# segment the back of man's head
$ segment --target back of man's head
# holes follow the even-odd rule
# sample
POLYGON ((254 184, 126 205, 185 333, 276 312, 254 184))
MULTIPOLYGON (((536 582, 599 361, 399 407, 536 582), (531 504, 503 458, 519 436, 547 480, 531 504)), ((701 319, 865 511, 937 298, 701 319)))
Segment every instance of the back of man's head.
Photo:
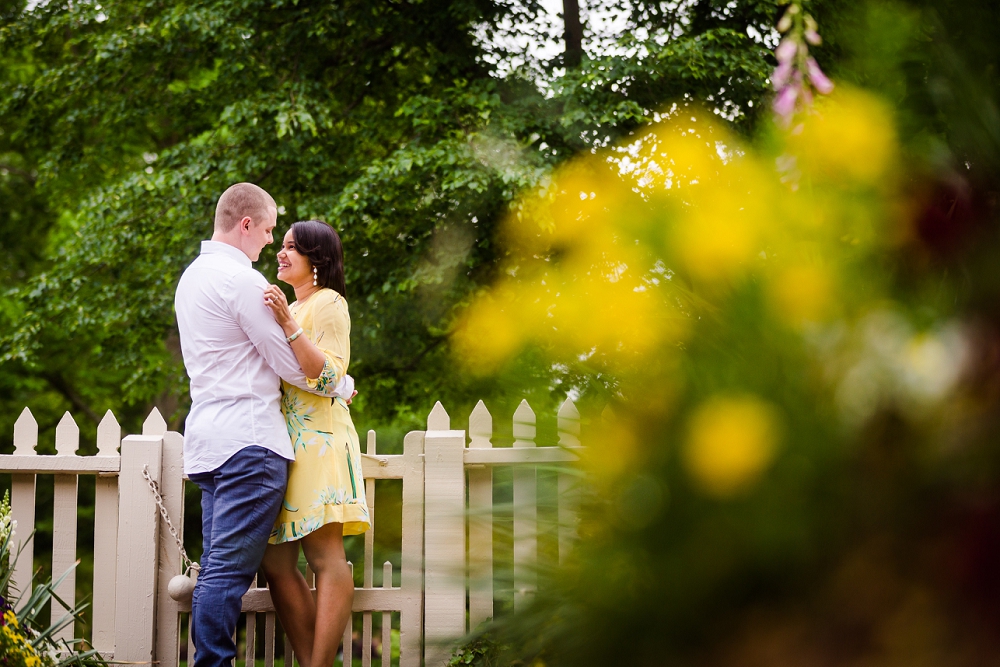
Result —
POLYGON ((241 182, 230 186, 221 196, 217 204, 214 226, 215 232, 228 233, 234 229, 243 218, 250 217, 255 226, 260 224, 268 218, 268 208, 277 208, 273 198, 264 190, 258 186, 251 183, 241 182))

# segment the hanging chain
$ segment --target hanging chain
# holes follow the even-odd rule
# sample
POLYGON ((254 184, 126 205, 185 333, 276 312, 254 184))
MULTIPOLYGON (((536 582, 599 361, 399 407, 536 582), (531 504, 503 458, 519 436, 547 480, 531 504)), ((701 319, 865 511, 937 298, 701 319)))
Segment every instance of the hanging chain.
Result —
POLYGON ((162 497, 159 492, 157 483, 152 479, 148 471, 148 464, 144 464, 142 470, 142 474, 154 496, 155 501, 161 515, 164 520, 171 535, 174 539, 185 566, 184 570, 185 574, 190 570, 200 571, 200 565, 191 561, 187 554, 182 541, 168 514, 167 510, 164 505, 162 497))

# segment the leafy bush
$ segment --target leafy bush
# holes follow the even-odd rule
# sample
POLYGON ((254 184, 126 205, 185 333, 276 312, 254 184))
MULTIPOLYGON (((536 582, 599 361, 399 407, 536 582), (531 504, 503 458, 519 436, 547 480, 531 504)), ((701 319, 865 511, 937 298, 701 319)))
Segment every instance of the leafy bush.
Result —
POLYGON ((507 648, 497 642, 488 634, 482 634, 456 649, 449 662, 447 667, 497 667, 502 664, 502 655, 507 648))

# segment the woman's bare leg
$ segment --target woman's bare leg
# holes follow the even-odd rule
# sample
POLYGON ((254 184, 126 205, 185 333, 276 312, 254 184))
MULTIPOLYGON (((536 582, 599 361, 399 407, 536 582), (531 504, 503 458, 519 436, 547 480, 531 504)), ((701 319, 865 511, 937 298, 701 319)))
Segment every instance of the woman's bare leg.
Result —
POLYGON ((273 603, 281 623, 301 667, 312 667, 312 660, 317 614, 315 601, 304 577, 298 568, 298 557, 299 541, 293 541, 275 545, 268 544, 262 564, 269 586, 273 603))
POLYGON ((354 592, 353 576, 347 563, 343 545, 343 524, 331 523, 305 536, 302 541, 306 558, 316 577, 315 637, 311 655, 312 661, 307 667, 332 667, 337 654, 339 645, 351 616, 354 592))

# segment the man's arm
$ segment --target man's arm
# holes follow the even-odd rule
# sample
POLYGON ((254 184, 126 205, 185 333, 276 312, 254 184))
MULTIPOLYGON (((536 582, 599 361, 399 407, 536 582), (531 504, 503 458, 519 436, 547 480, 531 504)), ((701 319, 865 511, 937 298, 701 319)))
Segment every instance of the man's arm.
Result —
POLYGON ((269 366, 286 382, 311 393, 329 397, 340 395, 343 383, 318 391, 309 387, 305 376, 282 330, 264 303, 264 289, 267 285, 266 281, 257 271, 234 277, 230 285, 231 301, 235 318, 258 352, 269 366))

